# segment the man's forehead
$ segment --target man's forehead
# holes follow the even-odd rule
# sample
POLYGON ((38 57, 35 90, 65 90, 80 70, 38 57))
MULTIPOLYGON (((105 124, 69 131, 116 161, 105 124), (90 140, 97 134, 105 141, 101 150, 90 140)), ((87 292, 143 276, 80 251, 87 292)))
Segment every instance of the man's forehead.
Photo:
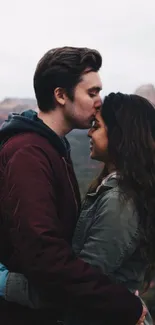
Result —
POLYGON ((98 72, 91 71, 86 73, 85 72, 82 76, 81 81, 81 86, 84 86, 89 89, 93 91, 94 89, 94 91, 98 91, 102 90, 102 84, 100 76, 98 72))

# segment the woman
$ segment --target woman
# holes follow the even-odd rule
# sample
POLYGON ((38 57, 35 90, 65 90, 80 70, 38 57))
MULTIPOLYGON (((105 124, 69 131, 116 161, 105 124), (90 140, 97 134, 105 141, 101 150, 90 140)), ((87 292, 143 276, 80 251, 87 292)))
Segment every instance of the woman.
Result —
MULTIPOLYGON (((153 106, 145 99, 135 95, 124 95, 119 93, 117 94, 111 94, 105 98, 101 111, 96 114, 96 119, 88 134, 90 138, 90 154, 91 158, 105 163, 104 167, 99 177, 91 186, 84 201, 81 214, 77 224, 73 240, 73 248, 76 254, 89 263, 99 267, 115 282, 122 283, 134 292, 138 289, 140 291, 144 289, 144 280, 149 284, 154 265, 155 258, 154 254, 155 244, 155 160, 155 111, 153 106)), ((73 311, 67 323, 70 324, 87 324, 87 321, 81 316, 77 312, 73 311)), ((145 323, 153 323, 149 314, 146 317, 145 323)))
MULTIPOLYGON (((96 119, 88 134, 90 138, 90 154, 91 158, 104 162, 104 167, 102 172, 95 182, 91 186, 84 201, 80 217, 77 224, 73 240, 73 248, 76 254, 88 262, 101 269, 106 274, 115 282, 120 282, 128 287, 133 292, 143 289, 144 279, 149 283, 155 259, 155 184, 155 111, 153 106, 145 99, 135 95, 111 94, 105 98, 101 111, 96 113, 96 119)), ((39 299, 32 287, 27 286, 22 295, 21 303, 31 306, 36 307, 44 305, 39 299)), ((21 275, 16 275, 19 284, 21 285, 16 284, 16 293, 14 297, 11 293, 11 282, 7 288, 7 294, 6 299, 15 301, 21 294, 20 289, 22 284, 28 281, 21 275)), ((69 313, 66 323, 73 324, 87 324, 87 319, 76 310, 69 313)))

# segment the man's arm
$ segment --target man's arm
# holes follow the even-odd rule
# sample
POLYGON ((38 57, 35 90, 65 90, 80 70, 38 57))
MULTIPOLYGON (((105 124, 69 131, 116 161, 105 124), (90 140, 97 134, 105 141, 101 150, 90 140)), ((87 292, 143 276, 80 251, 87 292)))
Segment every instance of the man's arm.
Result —
POLYGON ((28 147, 29 146, 19 149, 8 164, 5 171, 5 177, 4 198, 2 203, 2 212, 6 211, 9 206, 9 216, 12 216, 13 227, 11 233, 11 239, 17 253, 16 258, 20 267, 19 271, 25 275, 32 283, 42 291, 46 291, 54 300, 62 298, 61 301, 62 306, 66 305, 75 305, 82 309, 101 311, 103 320, 111 320, 112 323, 116 320, 121 324, 136 324, 142 313, 142 305, 138 298, 133 295, 121 285, 112 285, 108 277, 101 274, 91 266, 74 255, 71 248, 63 238, 63 232, 61 223, 57 215, 55 192, 52 186, 52 172, 45 153, 39 148, 34 146, 28 147))
MULTIPOLYGON (((39 309, 44 308, 48 308, 53 307, 50 303, 44 302, 43 301, 35 289, 32 284, 30 285, 24 275, 17 273, 9 272, 7 268, 3 265, 0 262, 0 297, 3 297, 6 301, 11 302, 15 302, 24 306, 31 308, 39 309)), ((142 325, 145 319, 146 314, 148 314, 148 312, 146 306, 143 306, 143 312, 137 324, 142 325)), ((137 297, 139 294, 136 292, 137 297)))

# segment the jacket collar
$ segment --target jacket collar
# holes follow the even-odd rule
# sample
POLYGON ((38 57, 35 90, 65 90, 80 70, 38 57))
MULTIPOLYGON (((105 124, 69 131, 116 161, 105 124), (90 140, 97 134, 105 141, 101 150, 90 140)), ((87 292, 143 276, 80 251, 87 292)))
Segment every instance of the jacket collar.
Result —
POLYGON ((118 184, 117 180, 118 176, 116 172, 113 172, 103 179, 101 183, 97 188, 95 192, 89 193, 86 195, 91 196, 95 196, 102 192, 104 190, 110 188, 108 189, 114 188, 118 186, 118 184))

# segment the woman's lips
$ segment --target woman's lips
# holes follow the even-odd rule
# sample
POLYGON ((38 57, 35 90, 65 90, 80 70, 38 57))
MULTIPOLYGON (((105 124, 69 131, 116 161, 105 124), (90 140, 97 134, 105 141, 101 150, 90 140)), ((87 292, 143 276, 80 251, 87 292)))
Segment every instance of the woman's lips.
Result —
POLYGON ((92 150, 93 144, 94 143, 90 142, 90 148, 89 146, 90 150, 92 150))

